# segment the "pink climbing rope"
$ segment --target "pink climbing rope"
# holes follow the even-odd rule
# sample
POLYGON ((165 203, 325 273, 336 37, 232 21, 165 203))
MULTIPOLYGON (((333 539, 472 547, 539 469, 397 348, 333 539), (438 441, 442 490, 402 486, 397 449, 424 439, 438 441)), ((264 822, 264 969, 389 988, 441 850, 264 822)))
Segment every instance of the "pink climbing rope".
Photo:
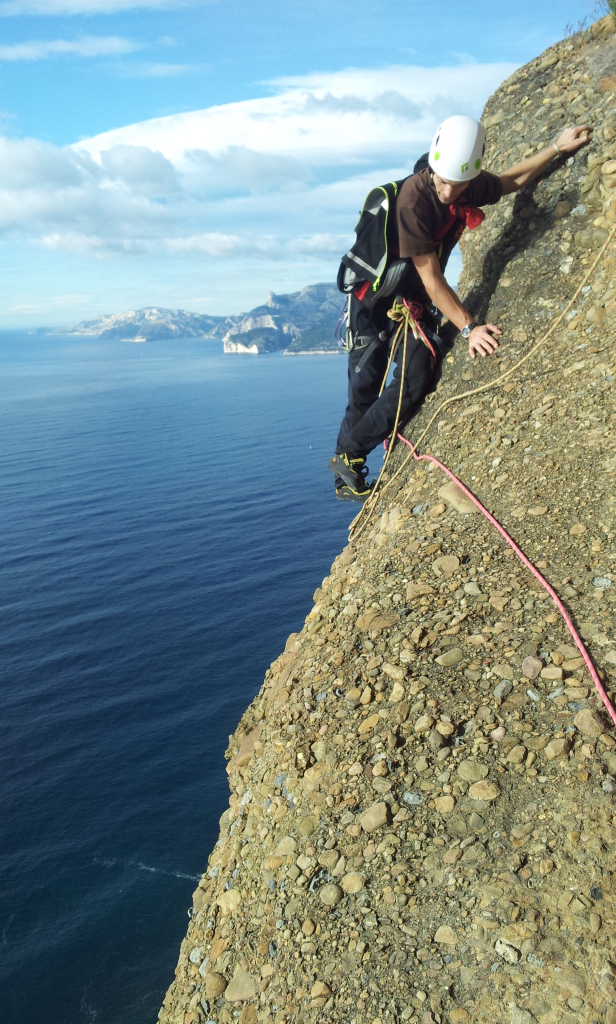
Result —
POLYGON ((553 588, 540 572, 531 562, 503 527, 475 496, 444 464, 434 457, 429 455, 416 455, 415 446, 398 431, 397 438, 411 449, 415 461, 429 461, 439 467, 463 492, 477 507, 488 520, 499 532, 516 554, 549 594, 556 605, 567 626, 572 637, 585 662, 592 679, 604 705, 612 721, 616 726, 616 712, 610 701, 608 696, 602 685, 597 672, 587 651, 563 603, 553 588))

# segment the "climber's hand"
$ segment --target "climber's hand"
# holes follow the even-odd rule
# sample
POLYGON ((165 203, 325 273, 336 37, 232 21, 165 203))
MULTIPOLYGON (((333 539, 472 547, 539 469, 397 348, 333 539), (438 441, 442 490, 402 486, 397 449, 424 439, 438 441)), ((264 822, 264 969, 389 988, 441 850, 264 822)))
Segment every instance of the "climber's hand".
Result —
POLYGON ((593 128, 587 125, 582 125, 566 128, 557 140, 556 144, 563 154, 572 155, 591 142, 592 138, 593 128))
POLYGON ((499 346, 495 336, 501 336, 502 332, 496 325, 490 324, 484 324, 473 329, 468 340, 469 355, 474 359, 478 355, 484 357, 492 354, 499 346))

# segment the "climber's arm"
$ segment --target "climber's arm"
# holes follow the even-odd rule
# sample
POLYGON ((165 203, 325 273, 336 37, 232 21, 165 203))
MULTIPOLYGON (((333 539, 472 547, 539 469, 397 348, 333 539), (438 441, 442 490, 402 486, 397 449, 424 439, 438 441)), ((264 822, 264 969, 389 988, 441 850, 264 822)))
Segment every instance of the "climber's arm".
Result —
MULTIPOLYGON (((471 323, 473 317, 464 307, 456 294, 446 281, 435 252, 431 254, 411 257, 415 267, 430 298, 441 312, 459 329, 471 323)), ((498 348, 498 343, 490 331, 499 335, 502 333, 497 326, 490 324, 474 327, 469 338, 469 353, 473 359, 478 354, 484 356, 489 355, 498 348)))
POLYGON ((569 156, 576 152, 591 141, 593 128, 587 125, 582 125, 565 129, 555 144, 551 144, 534 155, 516 164, 499 176, 503 187, 503 196, 519 190, 536 179, 546 167, 561 154, 569 156))

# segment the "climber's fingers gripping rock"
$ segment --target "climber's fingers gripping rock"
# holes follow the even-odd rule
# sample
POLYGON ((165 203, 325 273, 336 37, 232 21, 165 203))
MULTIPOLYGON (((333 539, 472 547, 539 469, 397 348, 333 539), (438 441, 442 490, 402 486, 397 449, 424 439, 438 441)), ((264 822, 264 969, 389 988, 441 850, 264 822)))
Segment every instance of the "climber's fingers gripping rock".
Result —
POLYGON ((566 128, 561 134, 556 143, 556 145, 562 154, 571 155, 590 143, 592 139, 593 128, 588 125, 581 125, 566 128))
POLYGON ((502 332, 498 326, 489 323, 474 328, 470 335, 468 342, 469 354, 473 359, 478 355, 484 357, 492 354, 499 346, 496 336, 502 336, 502 332))

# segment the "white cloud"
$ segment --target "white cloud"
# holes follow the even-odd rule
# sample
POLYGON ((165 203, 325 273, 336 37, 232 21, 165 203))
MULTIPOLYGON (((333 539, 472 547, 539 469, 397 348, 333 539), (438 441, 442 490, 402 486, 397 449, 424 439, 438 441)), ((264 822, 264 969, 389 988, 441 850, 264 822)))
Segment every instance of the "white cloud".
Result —
POLYGON ((121 69, 121 76, 129 78, 164 78, 176 76, 199 70, 197 65, 157 62, 141 62, 136 64, 126 65, 121 69))
POLYGON ((111 181, 122 182, 140 196, 169 196, 180 191, 177 175, 173 166, 161 153, 153 151, 145 147, 118 145, 101 153, 101 165, 103 172, 111 181))
POLYGON ((118 142, 143 145, 160 150, 177 165, 181 165, 187 152, 200 149, 214 156, 236 145, 252 151, 287 155, 321 165, 375 158, 385 161, 427 146, 439 120, 451 113, 464 112, 478 116, 489 93, 515 69, 513 64, 499 63, 435 68, 397 66, 381 69, 348 69, 341 72, 284 79, 273 84, 275 95, 152 120, 108 132, 80 144, 92 154, 118 142))
POLYGON ((198 255, 216 258, 232 258, 263 257, 275 261, 310 257, 320 259, 339 255, 343 250, 348 239, 343 235, 323 233, 283 240, 274 236, 251 236, 227 235, 220 233, 212 233, 166 240, 166 244, 171 252, 183 255, 198 255))
POLYGON ((158 8, 171 9, 216 2, 218 0, 1 0, 0 5, 0 16, 38 15, 43 16, 74 15, 90 15, 104 13, 113 13, 143 8, 158 8))
POLYGON ((144 236, 155 238, 169 232, 167 207, 178 186, 175 170, 161 154, 136 147, 114 147, 103 155, 98 164, 89 155, 69 148, 63 149, 34 140, 18 140, 0 139, 0 232, 21 235, 41 240, 51 231, 59 237, 77 232, 86 236, 137 242, 144 236))
POLYGON ((0 45, 0 61, 14 62, 19 61, 35 61, 68 54, 84 57, 92 57, 127 54, 139 49, 138 45, 127 39, 114 36, 83 36, 75 40, 49 40, 33 41, 9 45, 0 45))
POLYGON ((283 154, 259 152, 244 146, 232 145, 220 153, 212 153, 201 148, 185 152, 182 168, 187 186, 196 194, 205 194, 211 197, 239 193, 256 195, 276 189, 284 190, 313 181, 314 175, 308 162, 283 154))
POLYGON ((403 177, 427 146, 440 119, 456 110, 478 115, 488 95, 514 68, 506 64, 472 65, 445 68, 396 67, 306 76, 274 83, 274 95, 149 121, 114 130, 63 149, 33 140, 0 139, 0 234, 28 239, 44 249, 90 257, 142 256, 160 260, 250 261, 263 274, 268 263, 329 267, 333 276, 338 256, 349 244, 358 209, 369 188, 379 181, 403 177))

